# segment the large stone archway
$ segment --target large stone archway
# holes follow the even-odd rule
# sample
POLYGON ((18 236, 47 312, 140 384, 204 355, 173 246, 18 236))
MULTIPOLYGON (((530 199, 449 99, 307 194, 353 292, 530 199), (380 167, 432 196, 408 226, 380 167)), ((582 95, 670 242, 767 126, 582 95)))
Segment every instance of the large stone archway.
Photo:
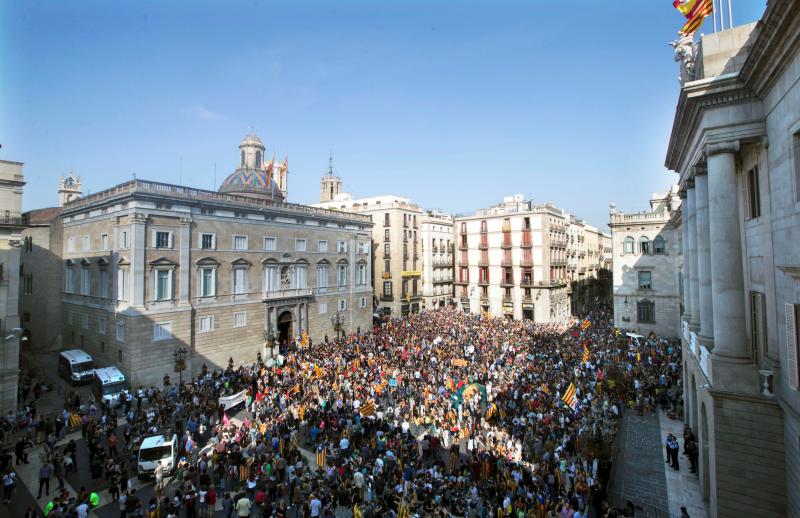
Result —
POLYGON ((293 335, 294 318, 292 312, 287 310, 282 312, 278 316, 277 324, 279 345, 280 344, 291 342, 293 335))

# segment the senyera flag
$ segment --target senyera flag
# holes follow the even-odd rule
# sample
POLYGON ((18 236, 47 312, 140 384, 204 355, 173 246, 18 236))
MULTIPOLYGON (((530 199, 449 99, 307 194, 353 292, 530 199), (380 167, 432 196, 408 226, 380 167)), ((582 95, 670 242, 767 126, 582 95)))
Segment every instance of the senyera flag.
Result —
POLYGON ((673 6, 683 14, 688 20, 678 34, 686 36, 694 34, 701 26, 705 18, 713 12, 713 0, 674 0, 673 6))

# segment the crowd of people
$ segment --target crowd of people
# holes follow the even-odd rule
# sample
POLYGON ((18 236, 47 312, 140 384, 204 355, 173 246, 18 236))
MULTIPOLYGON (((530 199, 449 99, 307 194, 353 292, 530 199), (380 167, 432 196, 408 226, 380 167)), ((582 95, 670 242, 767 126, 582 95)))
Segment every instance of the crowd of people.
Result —
MULTIPOLYGON (((609 504, 610 458, 617 420, 625 406, 641 410, 675 406, 680 400, 680 349, 675 343, 655 337, 632 339, 611 326, 610 315, 601 312, 557 325, 499 319, 442 309, 390 321, 371 330, 309 345, 287 344, 276 357, 219 370, 206 369, 189 383, 137 390, 114 408, 91 404, 77 423, 74 417, 82 402, 71 398, 62 416, 41 425, 46 454, 41 467, 48 478, 54 475, 62 488, 65 473, 87 461, 97 487, 81 488, 75 496, 58 491, 48 506, 48 517, 86 516, 100 488, 106 488, 122 516, 206 518, 216 512, 228 517, 430 516, 572 518, 617 516, 619 511, 609 504), (135 451, 144 436, 177 431, 182 460, 171 474, 162 465, 156 466, 154 495, 141 500, 129 482, 136 477, 135 451), (78 460, 74 441, 55 446, 71 424, 80 426, 90 457, 78 460), (243 409, 227 408, 219 401, 244 392, 243 409)), ((13 472, 9 457, 3 470, 13 472)))

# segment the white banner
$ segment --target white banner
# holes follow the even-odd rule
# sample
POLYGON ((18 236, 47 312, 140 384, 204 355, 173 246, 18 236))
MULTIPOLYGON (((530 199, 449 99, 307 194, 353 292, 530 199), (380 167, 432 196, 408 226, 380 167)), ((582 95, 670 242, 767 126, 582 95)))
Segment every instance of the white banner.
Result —
POLYGON ((219 398, 219 404, 224 405, 224 409, 228 411, 232 408, 240 404, 245 402, 247 395, 247 389, 240 392, 229 396, 224 396, 219 398))

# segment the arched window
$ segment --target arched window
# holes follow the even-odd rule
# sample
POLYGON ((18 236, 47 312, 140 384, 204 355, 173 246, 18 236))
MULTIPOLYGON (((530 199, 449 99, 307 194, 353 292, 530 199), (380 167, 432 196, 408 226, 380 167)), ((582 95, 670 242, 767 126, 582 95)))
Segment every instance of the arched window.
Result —
POLYGON ((241 167, 244 167, 245 165, 245 151, 243 150, 241 150, 241 167))
POLYGON ((255 166, 256 170, 261 168, 262 156, 261 151, 256 151, 255 160, 255 166))
POLYGON ((666 244, 664 238, 659 235, 654 239, 653 248, 653 254, 666 254, 666 244))
POLYGON ((648 254, 648 255, 652 253, 651 244, 650 240, 646 236, 642 236, 639 241, 639 252, 642 254, 648 254))
POLYGON ((624 248, 623 253, 626 254, 633 254, 634 252, 634 238, 630 236, 629 236, 625 238, 624 243, 624 248))

